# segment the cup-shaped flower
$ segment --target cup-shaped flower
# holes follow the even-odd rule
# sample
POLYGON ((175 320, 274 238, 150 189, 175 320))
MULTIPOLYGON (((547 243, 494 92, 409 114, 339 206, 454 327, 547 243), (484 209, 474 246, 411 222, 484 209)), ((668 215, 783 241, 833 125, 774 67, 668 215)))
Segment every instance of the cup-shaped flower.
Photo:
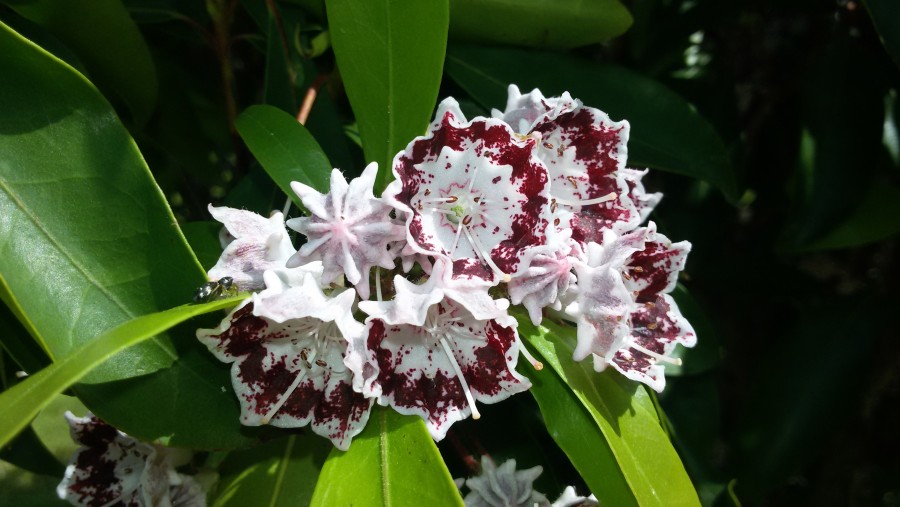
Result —
POLYGON ((266 289, 245 301, 227 316, 216 329, 198 329, 198 337, 222 362, 231 363, 232 383, 241 407, 241 423, 252 426, 266 424, 287 428, 301 427, 310 424, 314 432, 331 440, 338 449, 347 450, 353 436, 362 431, 368 419, 373 401, 352 390, 352 373, 343 364, 348 339, 360 339, 365 327, 353 319, 351 311, 356 296, 353 291, 345 290, 332 296, 324 294, 312 270, 295 269, 280 272, 270 271, 265 273, 266 289))
POLYGON ((507 106, 504 112, 493 110, 493 116, 513 126, 518 134, 537 137, 536 154, 549 170, 551 203, 554 224, 558 227, 573 229, 572 238, 583 244, 601 241, 603 231, 609 229, 621 234, 637 227, 660 198, 660 194, 646 194, 640 182, 641 171, 625 172, 629 126, 627 121, 615 122, 605 113, 597 109, 583 106, 581 102, 564 93, 562 97, 545 98, 538 89, 523 96, 515 85, 510 85, 507 106))
MULTIPOLYGON (((530 382, 515 371, 520 345, 514 320, 505 313, 505 305, 497 304, 493 308, 485 301, 468 307, 448 297, 449 293, 441 288, 434 272, 445 268, 437 264, 428 282, 422 285, 414 285, 397 276, 394 283, 397 295, 393 301, 385 303, 367 301, 360 303, 359 308, 371 316, 366 320, 368 333, 365 340, 351 343, 346 364, 358 375, 357 389, 367 396, 377 397, 379 404, 391 406, 401 413, 422 416, 434 440, 442 439, 452 424, 469 416, 480 417, 474 402, 495 403, 530 387, 530 382), (489 319, 478 319, 469 307, 482 316, 493 316, 489 319)), ((485 287, 483 296, 490 300, 485 287)))
POLYGON ((393 171, 396 178, 384 192, 385 200, 405 215, 409 245, 421 253, 453 260, 455 269, 497 281, 507 281, 517 267, 522 249, 545 243, 545 231, 550 221, 546 169, 534 155, 535 139, 518 136, 503 121, 483 118, 466 121, 455 100, 448 98, 439 105, 436 117, 425 136, 414 139, 393 161, 393 171))
POLYGON ((177 452, 162 447, 140 442, 119 431, 92 415, 81 418, 67 412, 65 416, 69 424, 72 438, 81 445, 68 464, 63 480, 57 487, 57 493, 60 498, 78 506, 112 505, 129 507, 156 506, 201 507, 206 505, 205 494, 200 486, 192 477, 175 472, 177 452))
POLYGON ((691 244, 684 242, 672 244, 665 236, 656 233, 653 222, 620 237, 610 230, 604 231, 603 244, 589 242, 584 260, 574 263, 578 282, 577 297, 564 311, 576 319, 578 326, 574 360, 581 360, 592 354, 596 371, 601 371, 611 364, 628 377, 643 382, 657 390, 664 388, 663 368, 658 362, 678 362, 669 357, 677 343, 693 347, 696 338, 689 324, 683 319, 674 302, 666 293, 674 289, 678 274, 683 268, 691 244))
POLYGON ((217 263, 208 273, 210 279, 217 280, 223 277, 231 277, 238 288, 243 291, 252 290, 259 290, 264 288, 263 274, 265 270, 284 268, 286 262, 295 252, 285 227, 283 215, 279 212, 274 212, 268 219, 249 211, 225 207, 214 207, 210 205, 208 209, 212 216, 224 225, 228 233, 224 250, 217 263))
POLYGON ((298 182, 290 184, 312 215, 288 220, 287 226, 307 236, 307 241, 287 263, 288 267, 294 267, 318 260, 322 261, 324 267, 323 282, 327 284, 344 274, 350 283, 354 284, 361 297, 367 300, 369 296, 369 272, 374 265, 387 269, 393 268, 396 254, 389 251, 388 244, 405 238, 404 228, 389 218, 391 207, 373 195, 373 187, 377 171, 377 163, 372 163, 366 167, 361 176, 352 180, 348 184, 338 169, 333 170, 331 176, 331 188, 327 194, 323 194, 308 186, 298 182))

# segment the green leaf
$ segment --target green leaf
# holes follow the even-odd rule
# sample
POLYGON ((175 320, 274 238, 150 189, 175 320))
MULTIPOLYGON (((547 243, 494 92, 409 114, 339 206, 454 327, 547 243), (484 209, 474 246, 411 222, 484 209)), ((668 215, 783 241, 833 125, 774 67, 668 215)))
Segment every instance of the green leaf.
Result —
POLYGON ((285 507, 309 504, 321 469, 332 447, 329 441, 311 432, 300 435, 293 435, 285 439, 280 439, 252 449, 231 452, 219 468, 220 477, 212 506, 217 507, 241 507, 249 505, 265 505, 271 507, 285 507))
POLYGON ((723 142, 710 124, 686 101, 660 83, 623 68, 598 63, 563 54, 509 49, 486 49, 461 46, 448 49, 446 70, 449 76, 486 108, 505 108, 508 84, 517 84, 524 93, 538 87, 546 96, 557 96, 566 91, 589 106, 603 110, 615 120, 626 119, 631 125, 628 146, 628 165, 634 167, 651 167, 704 180, 717 186, 732 203, 738 199, 735 177, 723 142))
POLYGON ((253 154, 269 175, 297 206, 302 207, 302 202, 289 186, 292 181, 298 181, 310 186, 323 193, 327 193, 330 185, 331 164, 311 134, 295 118, 272 106, 258 105, 249 108, 238 117, 236 124, 237 130, 253 154))
POLYGON ((348 451, 332 450, 320 473, 311 506, 353 505, 384 506, 396 505, 463 506, 462 499, 434 443, 420 418, 412 416, 403 416, 388 408, 376 407, 364 431, 354 439, 348 451))
POLYGON ((875 25, 875 27, 883 44, 896 63, 900 65, 900 4, 894 0, 863 0, 875 25))
POLYGON ((794 251, 822 238, 842 222, 860 205, 866 189, 874 182, 881 154, 885 115, 884 99, 889 83, 882 64, 860 40, 843 35, 825 47, 806 76, 802 98, 804 127, 801 140, 789 223, 785 227, 782 238, 782 249, 794 251), (849 193, 847 188, 860 189, 849 193))
POLYGON ((220 257, 223 250, 219 238, 219 232, 223 229, 223 224, 217 221, 214 220, 210 221, 198 221, 185 223, 181 225, 181 229, 195 255, 200 263, 207 271, 215 265, 220 257))
POLYGON ((699 505, 699 500, 682 463, 660 423, 652 400, 642 385, 629 381, 612 371, 597 374, 588 361, 577 363, 571 359, 574 348, 574 328, 561 326, 544 320, 545 326, 534 327, 526 315, 517 315, 520 335, 533 347, 567 386, 600 429, 634 497, 639 505, 699 505))
POLYGON ((360 129, 366 161, 379 163, 379 175, 374 188, 377 196, 392 177, 392 158, 417 136, 423 135, 433 112, 441 80, 449 20, 449 0, 326 0, 326 7, 337 64, 360 129))
POLYGON ((140 32, 120 0, 5 0, 8 4, 20 14, 45 28, 56 37, 73 49, 90 73, 93 80, 105 92, 115 94, 127 104, 137 125, 143 125, 151 114, 156 100, 157 88, 157 76, 149 50, 140 32))
POLYGON ((601 430, 571 389, 552 371, 545 370, 538 372, 531 371, 528 377, 533 383, 529 391, 538 403, 547 430, 557 444, 566 454, 589 488, 597 497, 603 505, 628 506, 638 504, 601 430))
POLYGON ((192 317, 233 306, 246 296, 237 296, 200 305, 186 305, 136 318, 102 334, 75 352, 25 379, 0 395, 0 413, 5 414, 0 424, 0 446, 4 445, 23 429, 54 397, 80 380, 90 371, 119 352, 148 339, 192 317))
POLYGON ((500 0, 452 0, 450 23, 450 34, 453 39, 481 43, 498 43, 524 46, 565 49, 604 42, 625 32, 632 23, 632 18, 627 9, 617 0, 557 0, 550 2, 543 0, 519 0, 515 2, 500 0))
MULTIPOLYGON (((4 77, 0 82, 0 212, 0 275, 8 286, 21 320, 33 326, 33 336, 55 361, 61 360, 120 323, 189 301, 194 290, 207 279, 185 241, 168 206, 135 145, 109 105, 81 74, 0 24, 0 64, 4 77)), ((106 362, 89 375, 92 383, 133 377, 135 381, 88 386, 83 384, 74 389, 94 413, 126 432, 144 440, 173 435, 175 444, 225 448, 247 444, 250 440, 237 421, 239 409, 232 395, 223 394, 221 387, 230 384, 228 370, 194 339, 194 329, 181 328, 146 341, 106 362), (175 345, 169 336, 181 338, 175 345)))
POLYGON ((900 233, 900 186, 887 183, 875 182, 866 193, 858 208, 823 237, 802 248, 801 251, 811 251, 837 249, 854 247, 882 240, 900 233))

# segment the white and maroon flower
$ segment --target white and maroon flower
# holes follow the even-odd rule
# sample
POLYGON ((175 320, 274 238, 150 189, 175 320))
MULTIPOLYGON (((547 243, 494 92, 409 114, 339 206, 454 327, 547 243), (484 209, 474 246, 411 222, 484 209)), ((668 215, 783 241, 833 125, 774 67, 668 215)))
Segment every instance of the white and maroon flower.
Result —
POLYGON ((610 364, 629 378, 643 382, 659 391, 664 387, 663 369, 657 362, 680 362, 669 357, 677 343, 689 347, 695 344, 696 338, 690 325, 683 319, 674 302, 666 293, 674 289, 678 274, 683 268, 690 246, 688 242, 672 243, 663 235, 657 233, 653 222, 620 237, 610 230, 604 232, 603 244, 588 243, 585 259, 575 264, 578 283, 577 299, 564 310, 578 321, 577 344, 572 358, 579 361, 592 354, 595 370, 602 371, 610 364))
POLYGON ((503 121, 483 118, 466 121, 455 100, 448 98, 442 102, 426 136, 417 138, 393 159, 393 172, 396 178, 384 192, 385 201, 405 214, 408 240, 411 247, 423 254, 454 260, 454 273, 506 281, 516 271, 523 248, 543 244, 550 218, 547 188, 548 178, 546 168, 534 155, 534 139, 517 136, 503 121))
POLYGON ((56 489, 60 498, 78 506, 113 505, 126 507, 153 506, 201 507, 207 505, 204 491, 192 477, 176 472, 178 452, 138 441, 119 431, 92 415, 80 418, 68 412, 66 416, 73 440, 81 445, 68 465, 63 479, 56 489))
MULTIPOLYGON (((365 340, 352 342, 347 354, 347 364, 358 376, 355 387, 367 396, 377 397, 379 404, 391 406, 401 413, 422 416, 434 440, 442 439, 452 424, 469 416, 480 417, 474 402, 495 403, 530 387, 530 382, 515 371, 520 345, 514 320, 505 313, 505 304, 466 301, 468 306, 449 298, 440 275, 447 268, 436 265, 431 277, 425 284, 415 285, 398 276, 394 283, 397 296, 393 301, 385 303, 368 301, 360 303, 359 308, 371 316, 366 320, 368 333, 365 340), (497 314, 490 319, 478 319, 469 308, 483 315, 497 314)), ((485 290, 482 299, 490 299, 485 290)))
POLYGON ((344 274, 350 283, 354 284, 361 297, 366 300, 369 296, 369 272, 374 265, 387 269, 394 268, 394 256, 388 249, 388 244, 403 239, 405 235, 403 227, 393 222, 389 216, 391 207, 372 194, 378 164, 372 163, 365 169, 360 177, 354 179, 348 184, 338 169, 333 170, 331 176, 331 188, 327 194, 322 194, 309 186, 293 181, 292 187, 310 212, 311 216, 289 219, 287 226, 307 236, 307 241, 287 263, 288 267, 294 267, 321 259, 324 267, 323 282, 327 284, 344 274))
POLYGON ((278 427, 293 428, 310 424, 313 431, 331 440, 338 449, 347 450, 352 438, 363 430, 373 402, 353 390, 351 372, 344 366, 344 355, 348 340, 360 340, 365 328, 353 319, 351 311, 355 298, 354 291, 345 290, 333 296, 324 295, 312 270, 296 269, 300 272, 266 272, 265 277, 267 289, 246 300, 227 316, 216 329, 198 331, 198 337, 223 362, 232 363, 232 383, 241 405, 241 422, 246 425, 271 424, 278 427))
POLYGON ((536 146, 536 154, 549 170, 551 203, 554 224, 561 228, 572 228, 572 238, 582 244, 601 241, 603 231, 609 229, 621 234, 638 226, 658 200, 659 194, 646 194, 639 182, 642 175, 639 171, 625 172, 629 126, 627 121, 615 122, 605 113, 597 109, 583 106, 581 101, 573 99, 566 93, 557 98, 545 98, 538 89, 523 96, 515 85, 510 85, 506 112, 494 111, 493 116, 508 123, 520 134, 534 137, 539 140, 536 146))
POLYGON ((630 379, 646 384, 661 393, 665 386, 664 369, 660 362, 680 364, 680 360, 672 360, 671 356, 677 344, 692 348, 696 343, 696 336, 691 326, 682 315, 673 299, 667 294, 659 294, 653 301, 640 304, 630 315, 631 328, 628 346, 620 348, 609 361, 594 354, 594 366, 597 371, 602 371, 608 364, 630 379))
POLYGON ((549 236, 548 244, 530 248, 525 251, 518 270, 507 285, 512 304, 524 304, 534 325, 539 325, 542 319, 542 309, 548 306, 559 311, 562 306, 562 299, 566 294, 570 285, 574 285, 576 279, 572 271, 573 267, 572 260, 574 247, 570 242, 571 230, 566 230, 549 236))
POLYGON ((217 263, 208 273, 209 279, 216 280, 226 276, 232 278, 241 291, 264 289, 263 274, 265 270, 282 268, 295 251, 285 228, 284 217, 280 212, 274 212, 268 219, 249 211, 225 207, 213 207, 211 204, 208 208, 212 216, 224 225, 229 235, 224 239, 224 250, 217 263))

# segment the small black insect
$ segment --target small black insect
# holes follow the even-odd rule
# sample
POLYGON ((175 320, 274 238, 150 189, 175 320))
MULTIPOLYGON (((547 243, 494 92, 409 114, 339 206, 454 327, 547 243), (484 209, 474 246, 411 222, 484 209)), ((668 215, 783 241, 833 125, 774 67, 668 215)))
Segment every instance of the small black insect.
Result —
POLYGON ((216 281, 210 281, 196 289, 193 299, 194 303, 202 303, 209 302, 214 300, 231 296, 237 294, 237 288, 234 284, 232 277, 224 277, 216 281))

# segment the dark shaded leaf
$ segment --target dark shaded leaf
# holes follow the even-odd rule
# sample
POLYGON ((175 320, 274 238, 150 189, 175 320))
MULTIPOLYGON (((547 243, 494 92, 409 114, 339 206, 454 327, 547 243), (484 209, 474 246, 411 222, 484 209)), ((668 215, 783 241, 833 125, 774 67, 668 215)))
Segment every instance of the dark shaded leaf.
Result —
POLYGON ((628 165, 635 167, 650 167, 705 180, 719 188, 729 200, 736 201, 738 195, 734 173, 722 140, 708 122, 686 101, 658 82, 623 68, 594 62, 563 54, 509 49, 489 49, 461 46, 448 49, 446 70, 449 76, 486 108, 503 109, 506 105, 508 85, 515 84, 525 93, 537 87, 547 96, 558 96, 566 90, 589 106, 603 110, 615 120, 627 119, 631 126, 628 147, 628 165))

